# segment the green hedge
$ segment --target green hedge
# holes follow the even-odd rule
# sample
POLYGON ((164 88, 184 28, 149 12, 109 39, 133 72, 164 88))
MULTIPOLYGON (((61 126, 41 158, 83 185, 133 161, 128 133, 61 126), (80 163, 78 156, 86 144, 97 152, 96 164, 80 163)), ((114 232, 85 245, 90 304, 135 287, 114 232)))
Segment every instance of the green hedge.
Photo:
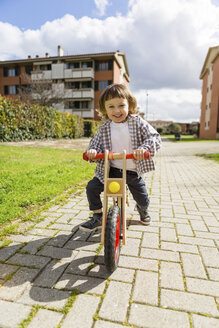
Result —
POLYGON ((34 105, 27 103, 23 103, 16 99, 6 98, 0 96, 0 141, 14 141, 32 139, 55 138, 78 138, 84 135, 84 121, 82 117, 65 112, 60 112, 55 110, 51 107, 46 107, 38 105, 34 105))
POLYGON ((99 128, 102 123, 103 122, 98 121, 88 120, 84 120, 84 136, 87 137, 91 137, 97 132, 99 128))

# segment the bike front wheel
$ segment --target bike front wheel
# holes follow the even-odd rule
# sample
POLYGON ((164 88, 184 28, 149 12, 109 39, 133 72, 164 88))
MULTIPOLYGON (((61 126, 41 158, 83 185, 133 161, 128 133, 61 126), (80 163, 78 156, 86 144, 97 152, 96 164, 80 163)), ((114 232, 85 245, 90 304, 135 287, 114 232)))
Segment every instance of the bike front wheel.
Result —
POLYGON ((104 259, 106 267, 109 272, 112 272, 117 268, 119 260, 121 241, 121 217, 120 208, 115 205, 111 207, 110 208, 108 212, 105 234, 104 249, 104 259))

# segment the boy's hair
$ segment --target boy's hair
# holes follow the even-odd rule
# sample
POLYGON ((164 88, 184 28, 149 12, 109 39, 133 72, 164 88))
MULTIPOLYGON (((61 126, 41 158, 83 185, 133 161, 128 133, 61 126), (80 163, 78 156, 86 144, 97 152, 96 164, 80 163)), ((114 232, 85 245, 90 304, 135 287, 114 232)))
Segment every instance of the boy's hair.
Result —
POLYGON ((113 98, 120 98, 127 99, 129 108, 129 114, 133 114, 137 113, 137 103, 136 98, 132 95, 130 91, 125 85, 121 84, 111 84, 104 90, 99 99, 99 107, 98 112, 101 117, 106 119, 108 118, 105 107, 105 102, 113 98))

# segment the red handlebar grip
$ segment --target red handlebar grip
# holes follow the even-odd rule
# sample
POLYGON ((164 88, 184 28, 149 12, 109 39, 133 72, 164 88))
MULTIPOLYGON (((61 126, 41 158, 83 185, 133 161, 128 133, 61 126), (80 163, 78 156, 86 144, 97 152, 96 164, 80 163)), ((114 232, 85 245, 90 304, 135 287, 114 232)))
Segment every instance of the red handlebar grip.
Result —
MULTIPOLYGON (((95 157, 95 159, 103 159, 105 158, 105 154, 103 153, 98 153, 95 157)), ((126 159, 135 159, 135 158, 133 154, 126 154, 126 159)), ((144 154, 144 158, 146 159, 150 159, 150 153, 146 152, 144 154)), ((88 161, 88 159, 87 152, 84 152, 83 155, 83 159, 87 161, 88 161)))
POLYGON ((146 159, 150 159, 150 153, 149 152, 145 152, 144 155, 145 160, 146 159))
POLYGON ((95 159, 104 159, 105 158, 105 154, 103 153, 98 153, 95 157, 95 159))
MULTIPOLYGON (((132 154, 127 154, 126 157, 126 159, 135 159, 134 155, 132 154)), ((150 159, 150 153, 146 152, 144 154, 144 158, 146 159, 150 159)))
MULTIPOLYGON (((106 154, 101 153, 97 153, 99 154, 96 154, 95 159, 104 159, 105 155, 106 154)), ((84 152, 83 154, 83 158, 86 162, 87 161, 89 160, 87 154, 87 152, 84 152)))
POLYGON ((83 155, 83 160, 88 161, 87 152, 84 152, 83 155))

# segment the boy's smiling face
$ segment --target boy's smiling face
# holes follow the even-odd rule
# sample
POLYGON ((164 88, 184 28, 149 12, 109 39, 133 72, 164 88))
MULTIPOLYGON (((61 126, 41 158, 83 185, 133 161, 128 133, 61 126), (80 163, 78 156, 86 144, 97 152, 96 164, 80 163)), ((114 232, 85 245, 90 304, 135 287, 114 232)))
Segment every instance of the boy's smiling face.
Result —
POLYGON ((105 102, 105 108, 108 116, 113 122, 117 123, 121 123, 126 121, 128 114, 129 110, 128 105, 129 107, 127 99, 123 98, 113 98, 106 101, 105 102))

